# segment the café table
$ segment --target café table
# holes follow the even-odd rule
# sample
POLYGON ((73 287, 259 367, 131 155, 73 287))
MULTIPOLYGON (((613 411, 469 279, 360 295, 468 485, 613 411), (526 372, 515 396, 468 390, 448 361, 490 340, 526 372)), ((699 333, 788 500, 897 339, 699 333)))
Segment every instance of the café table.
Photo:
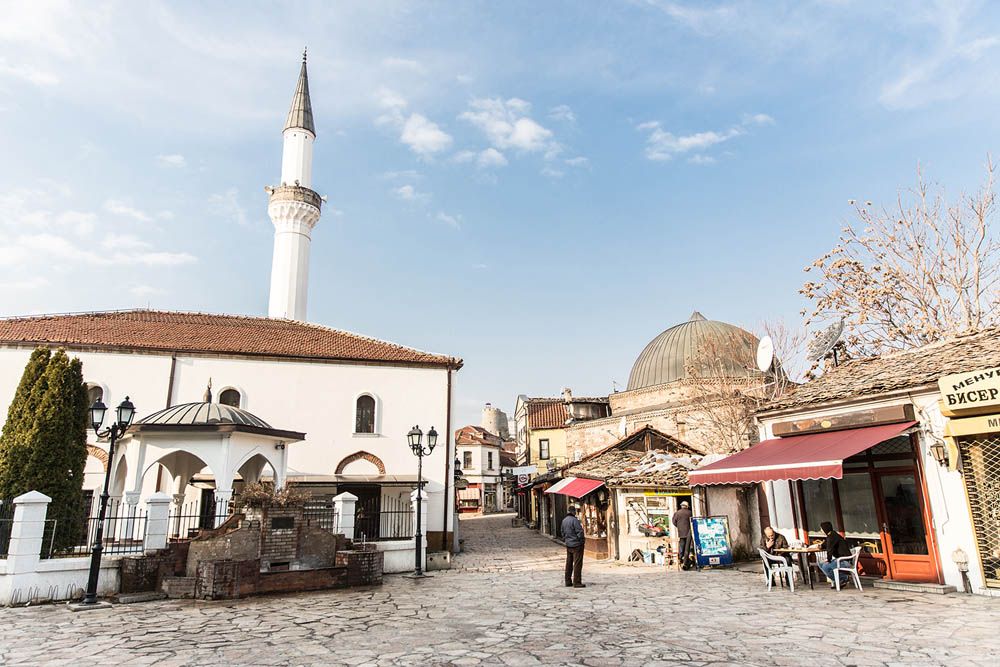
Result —
POLYGON ((783 554, 797 554, 799 559, 802 575, 808 583, 812 591, 815 588, 810 567, 809 566, 809 554, 814 554, 823 550, 816 547, 792 547, 783 549, 775 549, 773 552, 783 554))

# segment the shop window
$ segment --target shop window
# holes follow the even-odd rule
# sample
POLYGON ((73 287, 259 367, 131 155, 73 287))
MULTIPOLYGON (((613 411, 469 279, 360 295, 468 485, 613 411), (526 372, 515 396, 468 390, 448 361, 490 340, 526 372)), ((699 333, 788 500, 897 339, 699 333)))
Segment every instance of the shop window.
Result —
POLYGON ((241 403, 241 395, 239 391, 235 389, 230 388, 222 391, 219 396, 219 403, 225 405, 237 408, 239 408, 241 403))
POLYGON ((875 505, 870 476, 867 471, 862 473, 845 473, 844 478, 837 481, 838 490, 842 514, 845 537, 870 541, 866 546, 869 552, 878 553, 882 551, 879 533, 879 525, 875 509, 875 505))
POLYGON ((472 452, 468 451, 463 451, 463 469, 472 469, 472 452))
POLYGON ((669 536, 671 528, 670 498, 665 496, 626 496, 628 534, 632 536, 647 536, 653 533, 664 532, 669 536))
POLYGON ((539 439, 539 460, 547 460, 550 458, 549 447, 549 439, 539 439))
POLYGON ((825 521, 830 521, 836 528, 838 523, 836 507, 833 492, 833 484, 831 479, 824 479, 820 480, 802 480, 801 485, 807 520, 807 529, 810 534, 822 535, 820 524, 825 521))
POLYGON ((375 413, 376 403, 374 398, 369 395, 361 395, 356 402, 356 420, 355 433, 366 433, 370 434, 375 432, 375 413))

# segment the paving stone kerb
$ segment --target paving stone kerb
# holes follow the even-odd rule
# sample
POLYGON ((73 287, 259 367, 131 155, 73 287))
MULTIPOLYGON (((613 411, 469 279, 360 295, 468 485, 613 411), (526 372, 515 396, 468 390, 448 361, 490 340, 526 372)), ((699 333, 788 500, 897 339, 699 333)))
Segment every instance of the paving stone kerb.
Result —
POLYGON ((388 575, 380 587, 213 602, 170 600, 118 606, 103 612, 72 614, 61 605, 0 610, 0 663, 51 664, 266 665, 532 665, 537 664, 604 665, 1000 665, 1000 600, 960 595, 933 596, 889 591, 767 591, 757 576, 733 571, 681 572, 634 565, 585 563, 586 589, 565 589, 562 584, 563 548, 525 528, 511 528, 509 515, 462 520, 461 532, 468 550, 454 559, 455 568, 419 581, 388 575))

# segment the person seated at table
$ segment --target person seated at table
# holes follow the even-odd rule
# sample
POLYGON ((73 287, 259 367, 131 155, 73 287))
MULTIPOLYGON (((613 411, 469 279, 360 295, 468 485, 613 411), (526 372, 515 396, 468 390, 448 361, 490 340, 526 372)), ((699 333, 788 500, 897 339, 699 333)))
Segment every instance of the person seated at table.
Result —
MULTIPOLYGON (((826 551, 828 559, 826 563, 820 563, 819 567, 830 582, 831 589, 835 587, 833 576, 834 570, 837 566, 836 558, 849 557, 853 556, 846 540, 835 530, 830 522, 821 522, 820 526, 826 537, 822 542, 822 549, 826 551)), ((848 582, 846 574, 840 572, 840 583, 843 587, 848 582)))
POLYGON ((770 526, 766 526, 763 530, 763 534, 759 547, 769 554, 785 558, 786 564, 790 564, 790 558, 788 554, 780 553, 775 553, 780 549, 788 549, 789 545, 787 539, 781 534, 777 532, 770 526))

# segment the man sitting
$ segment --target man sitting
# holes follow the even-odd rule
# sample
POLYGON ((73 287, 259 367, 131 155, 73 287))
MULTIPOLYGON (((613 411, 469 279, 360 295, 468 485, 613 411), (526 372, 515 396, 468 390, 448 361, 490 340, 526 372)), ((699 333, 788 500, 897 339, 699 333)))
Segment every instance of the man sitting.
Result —
MULTIPOLYGON (((837 558, 852 556, 851 550, 845 539, 837 532, 833 528, 832 524, 829 521, 821 523, 820 527, 826 536, 826 539, 822 541, 823 549, 827 552, 828 560, 826 563, 820 563, 819 567, 830 582, 831 589, 836 587, 833 577, 835 568, 838 567, 837 558)), ((847 574, 840 573, 840 581, 841 587, 847 583, 847 574)))

